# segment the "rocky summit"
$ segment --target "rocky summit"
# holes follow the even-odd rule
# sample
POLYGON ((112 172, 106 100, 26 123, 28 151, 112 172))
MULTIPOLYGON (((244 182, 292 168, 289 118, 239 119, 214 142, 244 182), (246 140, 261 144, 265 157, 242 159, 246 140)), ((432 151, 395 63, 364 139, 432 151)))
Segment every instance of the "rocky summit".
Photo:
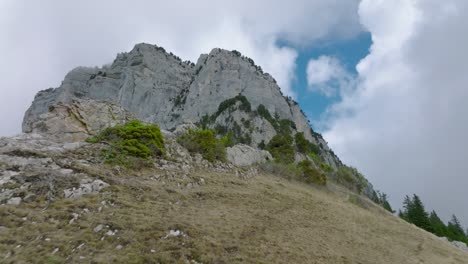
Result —
POLYGON ((238 52, 215 49, 209 54, 201 55, 196 64, 187 62, 157 46, 139 43, 130 53, 120 53, 111 65, 100 68, 79 67, 68 73, 60 87, 39 92, 24 117, 23 134, 0 138, 0 263, 331 263, 336 264, 359 263, 467 263, 468 253, 464 243, 439 238, 393 215, 385 205, 386 200, 357 170, 342 163, 319 133, 314 131, 296 102, 282 94, 274 79, 251 60, 238 52))
POLYGON ((321 149, 320 154, 330 166, 337 168, 342 163, 330 149, 321 135, 313 131, 307 119, 296 102, 290 98, 284 96, 273 77, 266 73, 249 58, 242 56, 238 51, 229 51, 217 48, 206 54, 201 55, 196 64, 181 59, 158 46, 146 44, 138 44, 130 52, 119 54, 111 65, 101 68, 78 67, 67 74, 60 87, 39 92, 25 115, 23 123, 23 132, 34 132, 38 121, 57 104, 72 104, 77 99, 84 100, 89 99, 114 103, 131 113, 140 120, 151 123, 157 123, 162 129, 171 130, 184 123, 201 123, 220 132, 233 131, 238 139, 256 148, 261 142, 267 143, 278 133, 280 121, 288 120, 292 133, 303 132, 305 137, 321 149))

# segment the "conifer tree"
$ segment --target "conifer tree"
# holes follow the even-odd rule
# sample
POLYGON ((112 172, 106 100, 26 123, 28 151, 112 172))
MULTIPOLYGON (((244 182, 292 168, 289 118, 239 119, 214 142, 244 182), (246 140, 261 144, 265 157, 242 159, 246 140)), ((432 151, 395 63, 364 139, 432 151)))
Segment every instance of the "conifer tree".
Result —
POLYGON ((452 219, 448 222, 447 230, 448 230, 447 234, 449 238, 453 240, 467 242, 468 240, 460 223, 458 219, 455 215, 452 215, 452 219))
POLYGON ((430 213, 429 219, 432 227, 432 229, 434 234, 440 237, 446 237, 447 235, 447 227, 434 210, 430 213))
POLYGON ((392 213, 396 212, 392 209, 392 208, 389 202, 388 203, 387 194, 385 193, 378 193, 379 197, 379 202, 382 207, 388 211, 392 213))
POLYGON ((404 212, 402 212, 402 218, 409 222, 414 224, 419 227, 425 229, 426 231, 433 232, 432 227, 430 222, 429 217, 420 198, 415 194, 414 194, 412 199, 408 196, 405 197, 404 202, 404 212))

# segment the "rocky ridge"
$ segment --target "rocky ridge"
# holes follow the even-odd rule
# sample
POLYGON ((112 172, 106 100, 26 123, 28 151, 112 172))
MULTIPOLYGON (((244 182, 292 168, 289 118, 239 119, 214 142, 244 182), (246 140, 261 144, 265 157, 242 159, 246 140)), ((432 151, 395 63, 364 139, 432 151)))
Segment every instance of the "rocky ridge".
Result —
POLYGON ((23 123, 23 132, 34 132, 34 125, 43 114, 49 112, 49 107, 61 103, 68 104, 77 99, 88 99, 111 102, 130 112, 138 119, 150 123, 157 123, 162 129, 171 130, 184 123, 201 123, 213 129, 218 128, 218 132, 235 131, 240 142, 256 147, 263 142, 266 143, 279 132, 272 122, 290 119, 292 133, 303 132, 308 140, 320 147, 322 156, 326 163, 335 168, 340 166, 341 162, 328 146, 325 140, 311 129, 310 125, 297 103, 290 98, 284 96, 272 76, 265 72, 250 59, 243 56, 237 51, 229 51, 216 48, 209 53, 201 55, 196 64, 181 61, 178 57, 158 46, 141 43, 136 45, 129 53, 120 53, 110 66, 99 68, 78 67, 67 74, 60 87, 39 92, 26 113, 23 123), (233 99, 240 96, 246 98, 250 107, 244 107, 233 99), (257 111, 260 106, 264 107, 272 118, 268 119, 257 111), (235 103, 221 109, 221 104, 230 100, 235 103))
MULTIPOLYGON (((321 169, 328 167, 337 173, 344 165, 329 147, 321 135, 313 131, 304 114, 296 102, 289 97, 284 96, 272 76, 266 73, 249 58, 242 56, 238 51, 229 51, 216 48, 208 54, 202 54, 196 64, 181 59, 158 46, 141 43, 136 45, 129 53, 120 53, 111 65, 99 68, 78 67, 67 74, 60 87, 39 92, 25 115, 23 122, 23 132, 41 134, 57 142, 81 141, 107 127, 124 123, 132 119, 137 119, 147 123, 155 123, 168 133, 179 135, 191 128, 209 128, 214 130, 218 136, 230 135, 236 145, 228 150, 228 157, 231 164, 243 166, 258 164, 272 159, 268 152, 262 150, 274 136, 288 134, 292 136, 299 132, 316 147, 319 160, 297 152, 294 161, 310 160, 316 168, 321 169)), ((356 171, 351 173, 345 183, 333 173, 334 177, 349 187, 370 197, 375 193, 371 184, 356 171)))

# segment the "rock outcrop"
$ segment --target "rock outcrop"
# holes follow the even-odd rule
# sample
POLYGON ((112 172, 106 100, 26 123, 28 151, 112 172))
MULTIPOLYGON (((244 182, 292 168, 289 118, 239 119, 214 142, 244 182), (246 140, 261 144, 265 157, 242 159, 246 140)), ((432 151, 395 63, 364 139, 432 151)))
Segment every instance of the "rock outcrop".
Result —
MULTIPOLYGON (((235 166, 248 166, 272 159, 262 150, 276 134, 295 136, 300 131, 308 141, 315 145, 315 153, 319 159, 313 164, 320 169, 324 165, 336 172, 343 165, 319 133, 314 132, 304 114, 296 102, 289 97, 284 96, 273 77, 266 73, 249 58, 242 56, 238 51, 229 51, 216 48, 209 53, 201 55, 196 64, 182 61, 176 56, 155 45, 137 44, 129 53, 120 53, 111 65, 100 68, 78 67, 67 74, 60 87, 39 92, 25 115, 23 122, 23 132, 41 134, 57 142, 78 142, 107 127, 123 123, 131 119, 138 119, 146 123, 156 123, 163 129, 166 136, 174 137, 196 127, 214 129, 218 137, 227 136, 235 144, 245 144, 228 150, 229 159, 235 166)), ((372 185, 366 181, 360 188, 364 194, 371 197, 374 191, 372 185)), ((296 161, 307 159, 313 160, 309 155, 296 155, 296 161)))
POLYGON ((57 142, 73 142, 82 141, 91 135, 93 135, 105 128, 125 123, 135 118, 135 116, 118 105, 109 102, 97 101, 89 99, 75 99, 67 104, 59 102, 48 107, 48 112, 39 115, 36 119, 32 120, 26 132, 45 135, 57 142))
POLYGON ((268 151, 261 150, 242 144, 237 144, 237 145, 230 147, 226 149, 227 154, 227 158, 229 162, 236 166, 250 166, 267 162, 267 161, 271 161, 274 159, 268 151))
MULTIPOLYGON (((41 121, 54 105, 65 113, 69 109, 61 109, 60 104, 73 105, 77 99, 89 99, 112 103, 123 108, 144 122, 156 122, 162 129, 173 130, 178 125, 185 123, 201 123, 220 132, 233 131, 238 141, 255 147, 259 144, 268 142, 279 131, 272 123, 282 120, 291 120, 291 133, 303 132, 307 139, 321 148, 321 155, 328 164, 335 168, 342 164, 328 147, 324 139, 312 130, 305 116, 297 104, 290 98, 284 96, 272 76, 266 73, 250 59, 240 55, 237 51, 214 49, 208 54, 201 55, 196 64, 181 61, 177 56, 166 52, 163 48, 147 44, 137 44, 131 52, 119 54, 111 65, 101 68, 78 67, 67 74, 60 87, 39 92, 36 96, 33 103, 26 113, 23 123, 23 133, 41 130, 41 121), (238 96, 244 97, 248 102, 248 106, 234 100, 238 96), (271 117, 260 115, 258 109, 262 105, 271 117), (225 102, 235 102, 230 105, 225 102)), ((81 137, 70 133, 70 137, 81 137)))

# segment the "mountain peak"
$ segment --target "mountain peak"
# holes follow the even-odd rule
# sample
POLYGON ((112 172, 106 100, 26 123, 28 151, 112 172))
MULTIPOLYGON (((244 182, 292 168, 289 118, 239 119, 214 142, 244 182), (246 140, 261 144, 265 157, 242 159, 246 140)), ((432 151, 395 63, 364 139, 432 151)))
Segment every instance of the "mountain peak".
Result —
POLYGON ((303 112, 293 100, 284 96, 274 79, 252 60, 239 52, 215 48, 208 54, 202 54, 196 64, 182 61, 179 57, 159 46, 140 42, 129 53, 120 53, 111 65, 100 68, 77 67, 67 74, 60 87, 39 92, 24 117, 23 132, 32 132, 34 124, 40 120, 42 115, 48 113, 51 106, 60 103, 68 104, 77 99, 87 99, 110 102, 119 105, 142 121, 156 123, 164 129, 173 130, 177 126, 186 122, 201 124, 216 130, 221 135, 231 130, 238 141, 256 148, 260 145, 268 142, 280 132, 279 123, 290 124, 288 128, 293 135, 301 131, 307 139, 321 149, 320 155, 329 166, 336 168, 342 164, 329 148, 321 136, 312 130, 303 112), (248 104, 248 108, 241 105, 248 104))

